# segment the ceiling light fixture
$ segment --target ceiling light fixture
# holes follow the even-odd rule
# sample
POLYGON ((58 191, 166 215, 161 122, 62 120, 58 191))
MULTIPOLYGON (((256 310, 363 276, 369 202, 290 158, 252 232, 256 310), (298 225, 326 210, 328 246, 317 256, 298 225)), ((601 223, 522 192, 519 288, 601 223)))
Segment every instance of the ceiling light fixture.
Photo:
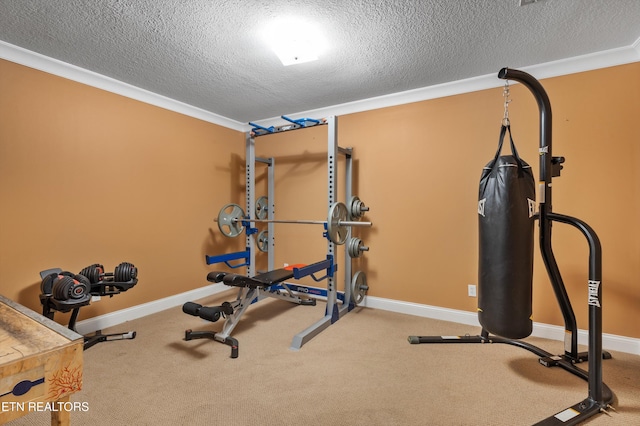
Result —
POLYGON ((316 26, 299 18, 282 18, 272 23, 266 30, 266 37, 267 42, 271 48, 276 54, 284 66, 303 63, 313 61, 318 59, 324 48, 325 43, 321 33, 316 26))

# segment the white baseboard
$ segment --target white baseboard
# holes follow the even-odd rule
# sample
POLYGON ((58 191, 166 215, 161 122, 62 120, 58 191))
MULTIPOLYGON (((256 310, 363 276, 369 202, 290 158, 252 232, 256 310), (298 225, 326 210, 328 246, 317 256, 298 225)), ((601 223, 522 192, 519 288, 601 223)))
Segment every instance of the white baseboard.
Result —
POLYGON ((76 325, 77 331, 81 334, 87 334, 123 323, 181 305, 186 302, 196 300, 229 290, 229 287, 221 283, 217 283, 182 293, 132 307, 80 321, 76 325))
MULTIPOLYGON (((364 306, 371 308, 419 316, 423 317, 481 327, 476 313, 413 303, 367 296, 365 300, 364 306)), ((602 340, 604 349, 618 351, 633 354, 640 355, 640 339, 603 333, 602 340)), ((565 333, 564 327, 534 322, 532 336, 550 339, 560 341, 564 341, 565 333)), ((578 343, 584 345, 588 344, 588 330, 578 330, 578 343)))
MULTIPOLYGON (((80 334, 88 334, 93 332, 181 305, 188 301, 195 300, 230 290, 225 284, 217 283, 151 302, 81 321, 77 323, 77 329, 80 334)), ((370 308, 458 323, 473 326, 480 327, 476 313, 402 301, 367 296, 362 306, 370 308)), ((603 348, 605 349, 640 355, 640 339, 603 333, 603 348)), ((564 341, 565 332, 564 327, 539 323, 534 323, 532 336, 564 341)), ((578 343, 586 345, 588 341, 588 330, 578 330, 578 343)))

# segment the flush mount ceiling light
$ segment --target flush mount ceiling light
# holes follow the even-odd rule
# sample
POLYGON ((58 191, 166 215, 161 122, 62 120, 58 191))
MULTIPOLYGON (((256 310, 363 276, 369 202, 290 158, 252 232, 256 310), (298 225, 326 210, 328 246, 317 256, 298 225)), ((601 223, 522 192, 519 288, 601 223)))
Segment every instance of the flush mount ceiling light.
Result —
POLYGON ((299 64, 316 60, 324 49, 325 42, 323 37, 317 26, 300 18, 292 18, 278 19, 265 29, 265 38, 269 46, 276 54, 284 66, 299 64))

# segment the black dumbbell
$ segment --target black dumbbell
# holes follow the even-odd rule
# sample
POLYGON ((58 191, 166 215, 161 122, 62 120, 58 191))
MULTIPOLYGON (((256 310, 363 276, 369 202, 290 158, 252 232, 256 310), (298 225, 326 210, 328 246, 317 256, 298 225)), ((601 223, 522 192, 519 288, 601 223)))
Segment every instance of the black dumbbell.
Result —
POLYGON ((55 299, 61 301, 72 301, 85 299, 89 293, 90 283, 88 279, 82 275, 77 275, 67 271, 48 275, 42 280, 41 287, 42 294, 46 295, 50 295, 55 299))
POLYGON ((122 262, 115 268, 114 273, 114 281, 119 282, 128 282, 136 279, 138 271, 136 267, 132 264, 128 262, 122 262))
POLYGON ((84 276, 88 278, 90 283, 94 284, 99 282, 103 280, 105 276, 104 266, 100 264, 94 264, 89 266, 82 269, 79 274, 84 276))

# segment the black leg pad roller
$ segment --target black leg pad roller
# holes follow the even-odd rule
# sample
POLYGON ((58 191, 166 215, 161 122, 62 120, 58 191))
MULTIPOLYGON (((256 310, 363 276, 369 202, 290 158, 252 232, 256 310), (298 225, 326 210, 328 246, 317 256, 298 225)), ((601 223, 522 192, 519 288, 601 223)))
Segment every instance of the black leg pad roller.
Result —
POLYGON ((197 316, 208 321, 215 322, 220 319, 222 314, 229 315, 233 314, 234 311, 232 306, 229 302, 225 302, 220 306, 208 307, 192 302, 188 302, 184 304, 182 309, 184 313, 194 316, 197 316))
POLYGON ((210 272, 207 276, 207 280, 215 283, 222 282, 224 278, 227 274, 226 272, 212 271, 214 272, 210 272))
POLYGON ((198 313, 202 305, 192 302, 187 302, 183 305, 182 309, 184 313, 194 316, 198 316, 198 313))
POLYGON ((220 307, 202 307, 199 311, 198 316, 203 319, 213 322, 215 322, 219 319, 221 315, 221 311, 220 307))
POLYGON ((183 312, 193 316, 197 316, 201 318, 212 322, 216 322, 220 318, 221 314, 221 307, 203 307, 202 305, 192 302, 188 302, 183 305, 183 312))

